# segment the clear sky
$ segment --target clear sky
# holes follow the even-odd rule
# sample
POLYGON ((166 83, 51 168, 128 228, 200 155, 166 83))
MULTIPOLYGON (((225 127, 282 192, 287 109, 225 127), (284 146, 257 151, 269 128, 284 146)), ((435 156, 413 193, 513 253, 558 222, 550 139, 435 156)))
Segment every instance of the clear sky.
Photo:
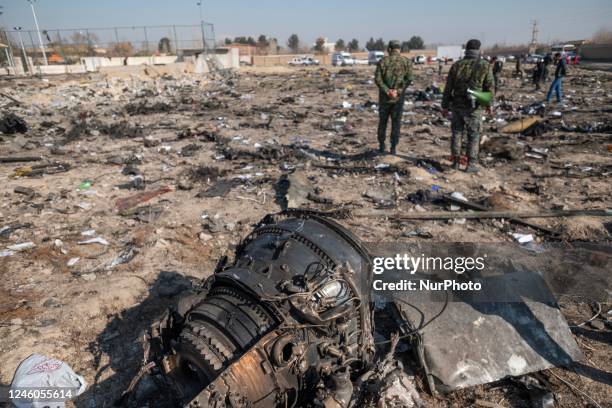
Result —
MULTIPOLYGON (((612 29, 612 0, 419 0, 360 1, 334 0, 289 1, 285 0, 227 0, 221 1, 203 0, 204 19, 214 23, 217 39, 242 35, 257 37, 261 33, 278 39, 284 45, 290 33, 297 33, 302 41, 312 43, 320 35, 332 41, 342 37, 346 41, 354 37, 360 40, 361 47, 369 37, 406 40, 413 35, 421 35, 427 43, 461 44, 471 37, 479 38, 487 45, 498 43, 514 44, 528 42, 531 37, 531 21, 535 19, 539 21, 539 40, 545 42, 588 38, 600 28, 612 29)), ((178 24, 196 24, 199 20, 199 10, 195 0, 38 0, 35 4, 41 29, 178 24)), ((29 4, 26 0, 0 0, 3 13, 0 25, 33 28, 34 24, 29 4)))

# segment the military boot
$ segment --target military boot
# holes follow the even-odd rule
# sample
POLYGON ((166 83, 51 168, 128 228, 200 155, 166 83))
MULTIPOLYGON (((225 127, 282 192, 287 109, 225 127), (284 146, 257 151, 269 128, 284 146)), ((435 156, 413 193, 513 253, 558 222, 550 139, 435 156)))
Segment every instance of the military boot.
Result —
POLYGON ((390 151, 390 152, 392 155, 396 155, 397 154, 397 150, 395 145, 392 145, 390 151))
POLYGON ((479 169, 477 165, 475 164, 478 162, 474 161, 468 161, 468 163, 465 171, 468 173, 478 173, 479 171, 479 169))
POLYGON ((385 144, 383 143, 379 143, 379 147, 378 152, 382 154, 383 153, 385 152, 385 144))

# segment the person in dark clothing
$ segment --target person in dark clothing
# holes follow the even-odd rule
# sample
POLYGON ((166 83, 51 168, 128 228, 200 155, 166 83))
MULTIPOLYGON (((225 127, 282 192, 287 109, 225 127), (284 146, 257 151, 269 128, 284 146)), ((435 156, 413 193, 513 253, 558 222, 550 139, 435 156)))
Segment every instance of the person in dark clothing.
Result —
POLYGON ((515 77, 518 77, 522 78, 523 77, 522 60, 523 57, 524 56, 520 55, 516 57, 515 73, 515 77))
POLYGON ((542 88, 540 86, 543 80, 544 70, 544 64, 543 60, 539 59, 536 64, 536 66, 533 72, 532 82, 533 82, 536 91, 538 91, 542 88))
POLYGON ((555 61, 556 67, 553 81, 551 85, 547 94, 547 103, 550 104, 552 97, 553 92, 555 92, 558 103, 562 103, 562 86, 563 78, 567 75, 566 63, 566 59, 562 57, 560 53, 555 53, 555 61))
POLYGON ((503 62, 498 59, 497 57, 493 57, 491 60, 493 79, 494 77, 494 87, 496 92, 499 87, 499 78, 503 70, 503 62))
POLYGON ((449 108, 452 112, 451 121, 451 158, 454 169, 459 169, 464 129, 467 134, 467 148, 468 164, 465 171, 471 173, 477 173, 479 170, 477 165, 479 156, 480 136, 482 125, 482 107, 471 98, 469 91, 486 92, 494 92, 494 84, 491 66, 486 60, 482 59, 480 50, 481 42, 476 39, 471 39, 466 44, 465 57, 452 65, 448 74, 441 105, 443 117, 448 117, 449 108))
POLYGON ((397 39, 389 42, 388 50, 389 55, 384 57, 378 62, 375 74, 375 82, 379 89, 379 123, 378 130, 379 152, 384 154, 385 148, 386 130, 389 117, 391 117, 391 123, 392 127, 390 139, 391 143, 390 153, 395 155, 399 140, 401 123, 405 94, 406 89, 413 79, 412 70, 412 65, 410 60, 400 54, 400 43, 397 39))

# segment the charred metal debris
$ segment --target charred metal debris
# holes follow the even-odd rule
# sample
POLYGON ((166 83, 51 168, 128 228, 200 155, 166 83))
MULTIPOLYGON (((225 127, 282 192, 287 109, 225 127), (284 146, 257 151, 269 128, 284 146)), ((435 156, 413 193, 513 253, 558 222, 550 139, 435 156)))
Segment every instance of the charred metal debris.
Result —
POLYGON ((566 366, 582 356, 552 298, 545 303, 490 304, 485 308, 463 303, 437 302, 405 296, 386 303, 374 298, 371 289, 371 252, 376 247, 367 247, 343 226, 316 211, 289 209, 279 214, 267 215, 237 247, 233 262, 223 256, 212 276, 195 286, 155 323, 145 337, 145 353, 142 368, 118 402, 128 406, 141 376, 151 375, 177 407, 311 407, 342 408, 365 406, 390 407, 425 407, 416 389, 415 374, 401 362, 410 360, 420 373, 421 385, 434 394, 522 375, 559 365, 566 366), (483 322, 481 330, 500 334, 492 337, 473 328, 472 321, 483 322), (464 347, 478 342, 481 347, 464 347), (525 362, 519 368, 514 361, 525 362), (462 348, 457 342, 466 341, 462 348))

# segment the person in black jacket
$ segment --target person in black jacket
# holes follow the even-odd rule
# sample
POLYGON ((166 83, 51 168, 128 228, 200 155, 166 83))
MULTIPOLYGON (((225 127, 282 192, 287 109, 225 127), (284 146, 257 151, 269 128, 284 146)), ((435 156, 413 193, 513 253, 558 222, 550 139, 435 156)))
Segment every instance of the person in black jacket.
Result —
POLYGON ((494 86, 496 93, 499 86, 499 78, 503 70, 503 62, 496 57, 496 56, 491 59, 491 60, 493 79, 494 77, 494 86))
POLYGON ((556 53, 554 61, 556 65, 556 71, 555 69, 554 79, 551 85, 547 94, 547 103, 550 104, 552 97, 553 92, 556 92, 557 103, 562 103, 562 85, 563 79, 567 74, 565 58, 562 58, 560 53, 556 53))
POLYGON ((532 81, 535 86, 535 90, 538 91, 540 90, 540 85, 542 81, 543 83, 544 71, 544 62, 540 59, 536 62, 536 66, 533 72, 533 74, 532 81))

